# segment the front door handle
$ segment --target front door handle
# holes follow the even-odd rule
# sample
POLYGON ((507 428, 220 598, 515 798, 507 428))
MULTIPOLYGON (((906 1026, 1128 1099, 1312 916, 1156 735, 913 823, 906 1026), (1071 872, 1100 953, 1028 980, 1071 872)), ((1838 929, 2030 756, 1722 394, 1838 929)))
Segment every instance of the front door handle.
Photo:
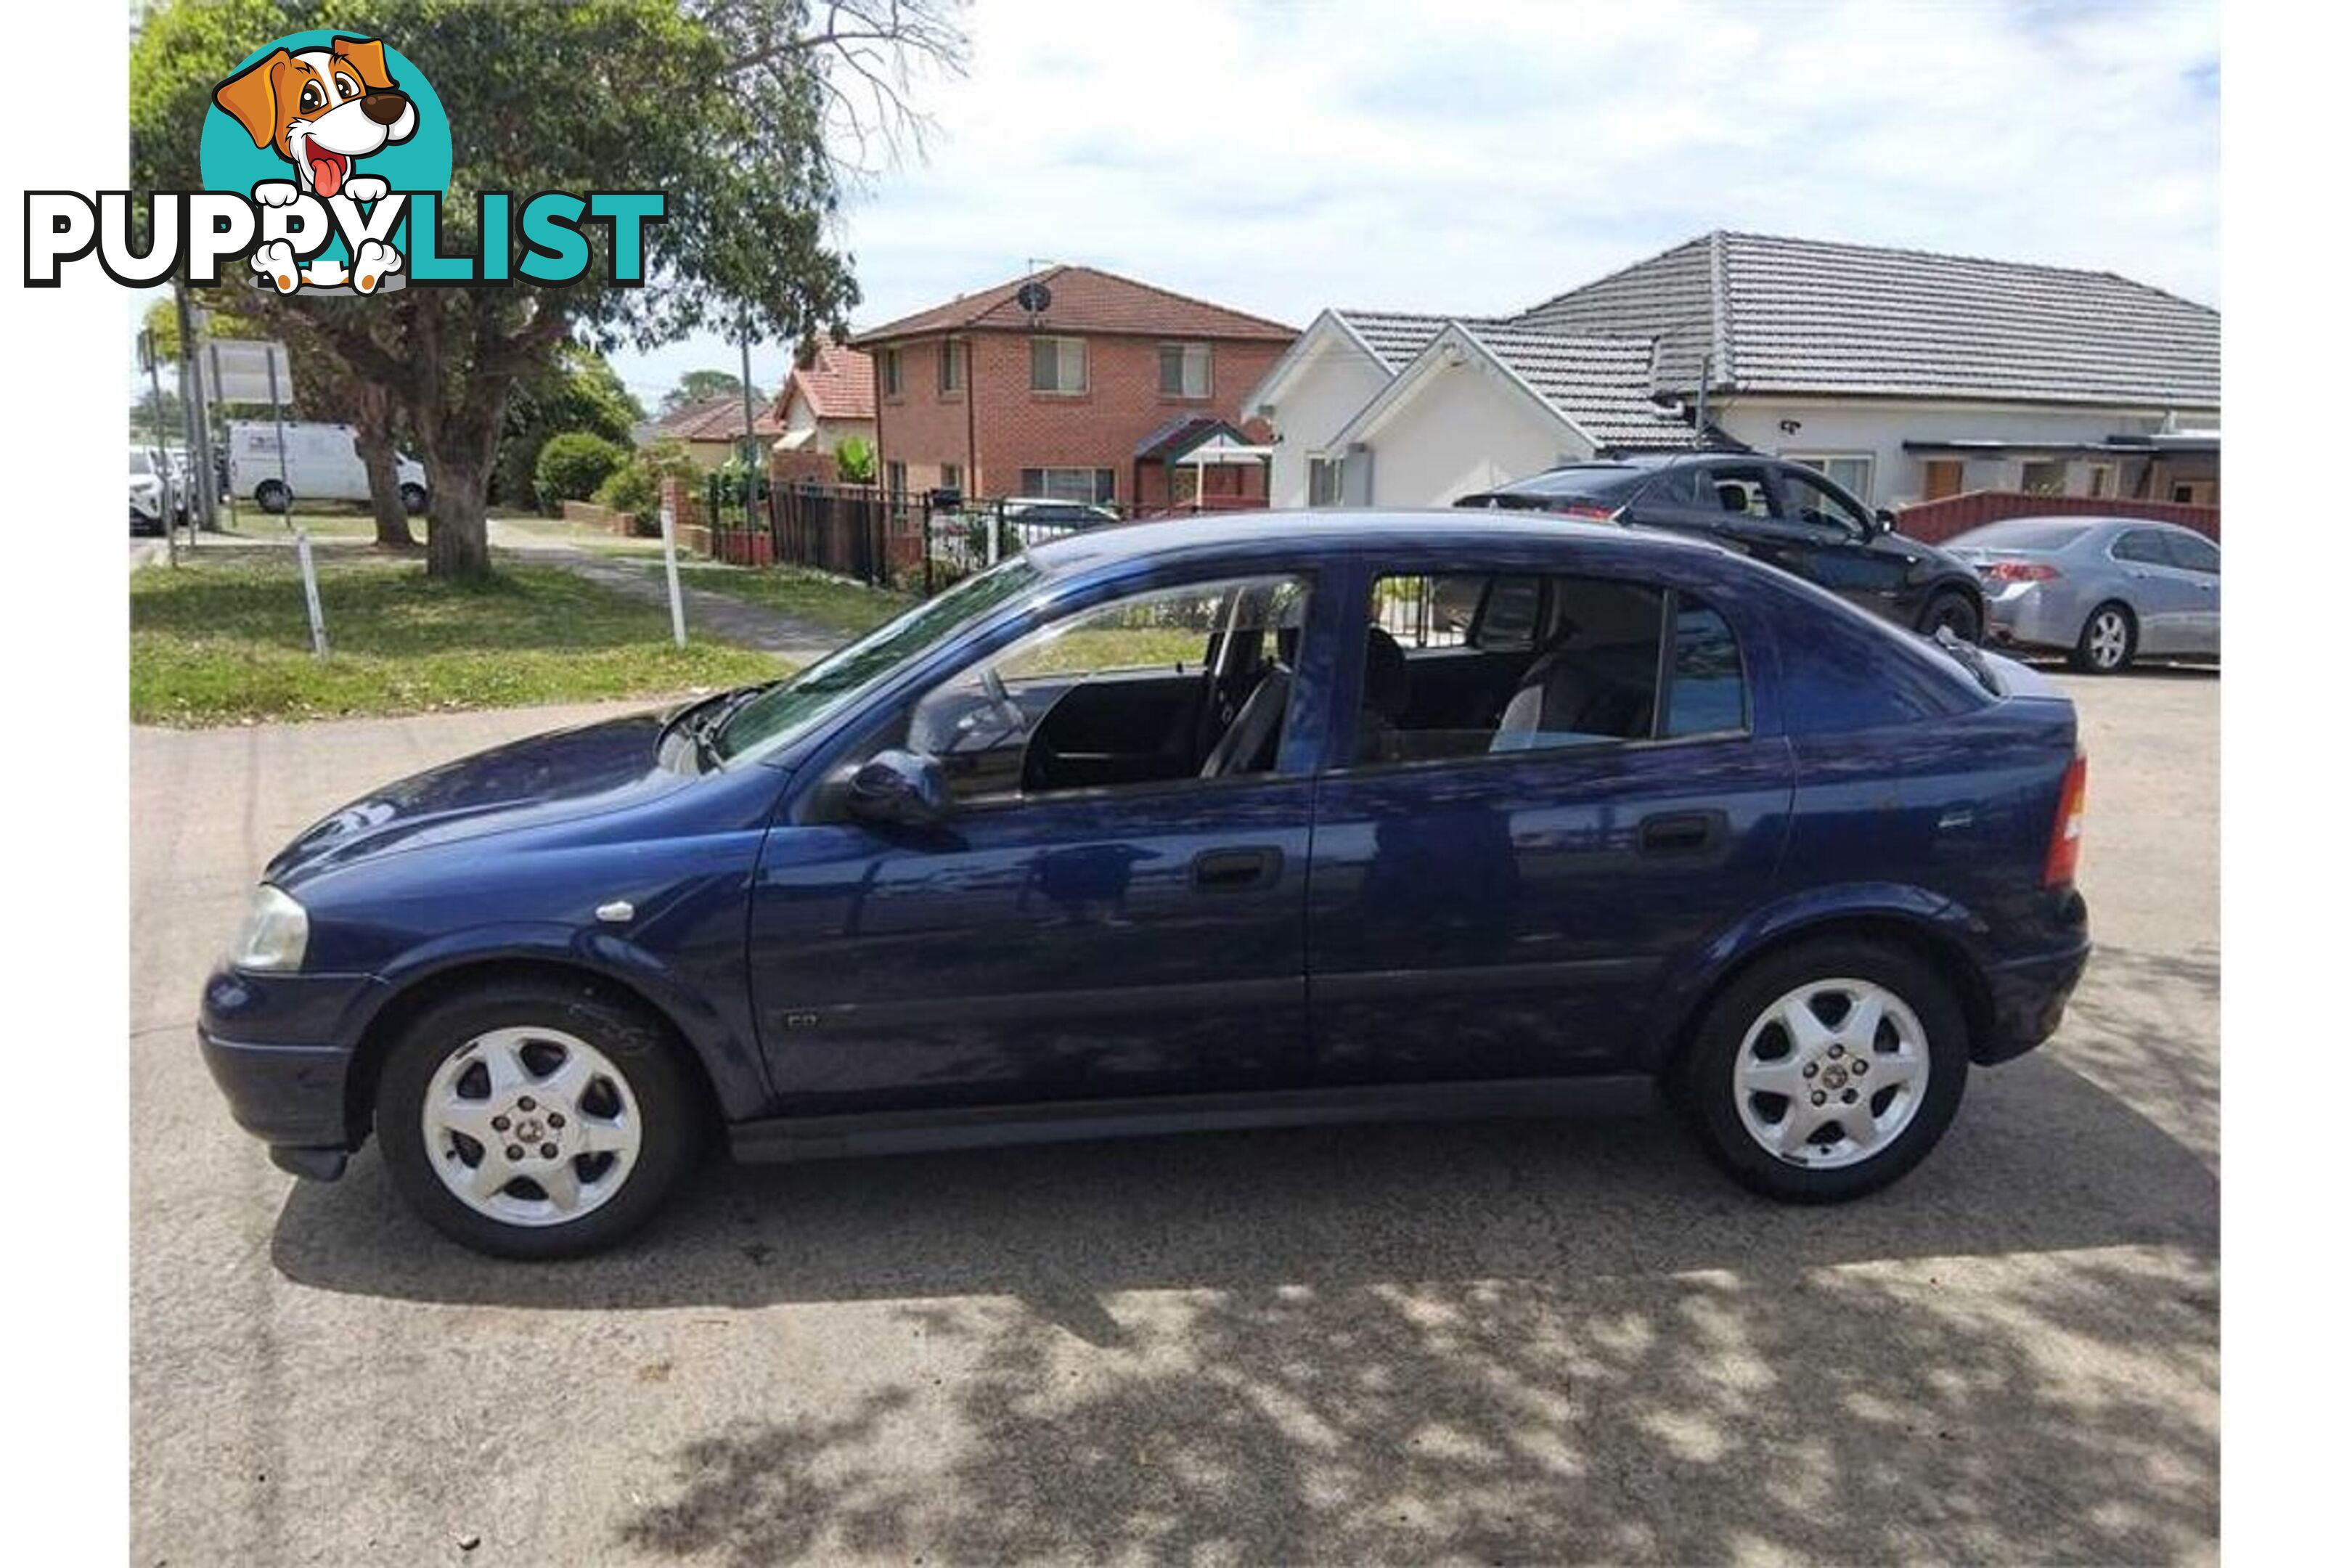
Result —
POLYGON ((1193 886, 1203 891, 1237 891, 1271 885, 1279 876, 1283 859, 1282 851, 1274 846, 1204 850, 1192 862, 1193 886))
POLYGON ((1643 818, 1639 825, 1639 849, 1643 855, 1673 855, 1700 853, 1713 848, 1718 841, 1725 823, 1721 812, 1663 813, 1643 818))

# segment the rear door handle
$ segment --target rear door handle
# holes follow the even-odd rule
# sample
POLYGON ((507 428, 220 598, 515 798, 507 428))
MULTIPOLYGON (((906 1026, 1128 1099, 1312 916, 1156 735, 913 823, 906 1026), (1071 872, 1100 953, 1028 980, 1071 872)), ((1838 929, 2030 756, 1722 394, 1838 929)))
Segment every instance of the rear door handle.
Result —
POLYGON ((1667 855, 1698 853, 1712 848, 1719 839, 1725 823, 1721 812, 1664 813, 1643 818, 1639 826, 1639 849, 1644 855, 1667 855))
POLYGON ((1192 863, 1193 886, 1203 891, 1237 891, 1270 885, 1278 878, 1283 861, 1282 850, 1272 846, 1206 850, 1196 856, 1192 863))

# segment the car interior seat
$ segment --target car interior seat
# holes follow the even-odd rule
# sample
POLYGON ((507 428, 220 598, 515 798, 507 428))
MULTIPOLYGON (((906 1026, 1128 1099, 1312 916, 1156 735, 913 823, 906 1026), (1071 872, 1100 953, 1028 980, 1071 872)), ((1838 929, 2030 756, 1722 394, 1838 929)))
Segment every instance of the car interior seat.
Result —
POLYGON ((1358 724, 1358 760, 1369 760, 1387 754, 1391 738, 1411 707, 1411 668, 1402 647, 1392 635, 1378 626, 1368 626, 1363 681, 1358 724))
POLYGON ((1489 747, 1492 752, 1524 749, 1538 743, 1536 737, 1598 739, 1645 737, 1652 724, 1652 695, 1645 681, 1612 673, 1596 651, 1559 647, 1532 661, 1506 708, 1489 747))
POLYGON ((1719 503, 1726 511, 1745 514, 1749 510, 1749 495, 1746 483, 1736 481, 1717 481, 1716 489, 1719 503))

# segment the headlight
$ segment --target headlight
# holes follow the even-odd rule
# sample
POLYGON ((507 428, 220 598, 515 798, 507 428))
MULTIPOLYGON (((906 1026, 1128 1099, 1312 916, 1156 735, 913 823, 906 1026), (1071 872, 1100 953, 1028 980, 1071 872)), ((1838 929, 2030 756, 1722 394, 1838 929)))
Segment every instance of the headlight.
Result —
POLYGON ((227 958, 230 965, 243 970, 289 972, 300 969, 307 943, 308 918, 303 907, 290 896, 269 884, 260 884, 253 891, 244 925, 227 958))

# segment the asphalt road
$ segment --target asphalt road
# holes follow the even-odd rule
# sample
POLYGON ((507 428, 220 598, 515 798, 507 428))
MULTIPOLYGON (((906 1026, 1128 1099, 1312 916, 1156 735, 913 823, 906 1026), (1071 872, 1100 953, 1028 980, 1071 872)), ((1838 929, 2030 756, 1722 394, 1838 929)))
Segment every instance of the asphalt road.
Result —
POLYGON ((2218 1526, 2218 679, 2162 673, 2073 681, 2094 762, 2084 879, 2100 950, 2057 1042, 1975 1079, 1943 1148, 1895 1192, 1838 1210, 1779 1209, 1731 1189, 1664 1120, 1276 1133, 709 1173, 667 1221, 613 1258, 532 1268, 473 1258, 405 1216, 372 1149, 333 1186, 296 1184, 228 1121, 190 1039, 197 985, 266 855, 312 816, 383 778, 575 715, 553 710, 134 736, 133 824, 131 1514, 134 1563, 1110 1561, 2210 1562, 2218 1526))

